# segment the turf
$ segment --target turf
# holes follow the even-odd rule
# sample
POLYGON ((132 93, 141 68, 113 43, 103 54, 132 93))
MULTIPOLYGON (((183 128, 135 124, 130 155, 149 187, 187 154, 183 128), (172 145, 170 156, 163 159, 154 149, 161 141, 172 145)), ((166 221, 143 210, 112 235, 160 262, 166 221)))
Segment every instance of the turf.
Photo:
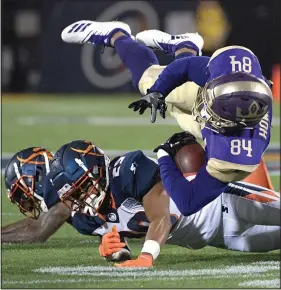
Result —
MULTIPOLYGON (((3 96, 2 121, 3 137, 2 152, 14 152, 32 144, 38 146, 44 146, 54 151, 58 149, 62 144, 75 139, 88 139, 97 142, 99 146, 105 149, 125 149, 129 150, 138 148, 143 149, 152 149, 176 132, 181 130, 175 122, 173 125, 166 125, 159 115, 156 123, 151 124, 149 120, 149 113, 146 112, 142 117, 127 108, 128 104, 136 99, 138 95, 130 95, 123 97, 118 95, 110 97, 92 96, 85 97, 73 95, 69 97, 65 96, 58 98, 51 96, 44 97, 42 96, 24 97, 15 99, 7 96, 3 96), (91 124, 99 117, 105 118, 108 117, 128 118, 128 122, 120 124, 116 118, 117 123, 112 120, 107 124, 97 125, 91 124)), ((272 129, 272 137, 271 142, 280 144, 279 125, 275 125, 272 129)), ((279 117, 279 105, 273 107, 279 117)), ((174 120, 168 118, 169 124, 174 120)))
MULTIPOLYGON (((69 225, 65 225, 43 245, 3 245, 2 250, 2 288, 201 288, 276 287, 280 286, 279 269, 280 251, 275 251, 268 253, 241 253, 207 247, 201 250, 193 251, 183 248, 169 245, 165 246, 155 264, 154 270, 144 271, 118 271, 110 264, 99 257, 96 238, 79 234, 69 225)), ((74 139, 88 139, 95 142, 104 149, 124 150, 141 149, 151 150, 166 139, 173 133, 181 130, 177 125, 166 124, 158 119, 159 123, 150 124, 148 112, 141 118, 133 112, 127 109, 127 105, 138 97, 137 95, 115 96, 108 97, 102 96, 31 96, 25 97, 21 96, 4 96, 2 110, 2 151, 11 153, 28 146, 43 146, 55 151, 64 143, 74 139), (107 119, 111 122, 103 123, 107 119)), ((2 193, 2 226, 23 218, 14 205, 9 202, 6 196, 2 193)), ((131 240, 130 244, 135 258, 143 245, 141 240, 131 240)), ((272 132, 272 142, 280 144, 279 126, 275 125, 272 132)), ((280 188, 279 176, 273 176, 272 180, 275 188, 280 188)), ((279 105, 274 106, 275 116, 279 118, 279 105)), ((1 193, 5 192, 3 183, 1 193)))

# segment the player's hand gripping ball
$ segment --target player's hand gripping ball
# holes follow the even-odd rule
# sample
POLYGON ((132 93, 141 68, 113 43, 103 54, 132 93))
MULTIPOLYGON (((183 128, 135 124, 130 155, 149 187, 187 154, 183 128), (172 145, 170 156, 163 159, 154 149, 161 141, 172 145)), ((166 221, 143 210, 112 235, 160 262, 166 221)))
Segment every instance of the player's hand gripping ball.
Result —
POLYGON ((197 143, 196 138, 191 134, 187 132, 179 132, 181 133, 176 133, 174 134, 164 143, 155 148, 155 149, 152 151, 157 153, 159 149, 163 149, 166 152, 171 156, 174 157, 175 155, 183 146, 197 143))

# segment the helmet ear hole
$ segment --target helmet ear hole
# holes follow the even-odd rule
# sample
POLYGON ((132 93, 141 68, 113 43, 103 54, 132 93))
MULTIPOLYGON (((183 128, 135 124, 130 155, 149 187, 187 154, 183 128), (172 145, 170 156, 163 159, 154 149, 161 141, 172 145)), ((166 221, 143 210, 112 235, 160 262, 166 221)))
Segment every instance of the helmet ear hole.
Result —
POLYGON ((36 182, 40 182, 43 178, 43 177, 40 171, 38 170, 36 170, 35 181, 36 182))
POLYGON ((103 188, 107 187, 106 186, 106 179, 103 177, 102 177, 99 182, 100 186, 103 188))

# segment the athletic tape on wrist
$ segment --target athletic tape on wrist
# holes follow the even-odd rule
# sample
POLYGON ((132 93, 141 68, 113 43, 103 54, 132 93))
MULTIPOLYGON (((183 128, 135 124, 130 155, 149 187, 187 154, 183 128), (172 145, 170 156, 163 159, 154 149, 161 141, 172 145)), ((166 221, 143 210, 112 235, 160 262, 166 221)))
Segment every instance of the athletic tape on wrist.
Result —
POLYGON ((170 155, 165 151, 163 149, 159 149, 157 153, 158 160, 159 159, 162 157, 170 155))
POLYGON ((157 258, 160 253, 160 247, 159 243, 153 240, 146 240, 141 251, 143 253, 148 253, 152 255, 154 261, 157 258))

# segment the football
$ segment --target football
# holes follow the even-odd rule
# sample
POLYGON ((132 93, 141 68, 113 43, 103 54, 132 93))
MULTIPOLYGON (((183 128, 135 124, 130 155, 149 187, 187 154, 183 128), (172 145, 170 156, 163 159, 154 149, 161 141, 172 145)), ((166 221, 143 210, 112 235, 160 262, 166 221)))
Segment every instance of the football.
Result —
POLYGON ((200 168, 204 165, 205 161, 205 152, 201 145, 197 143, 198 144, 187 145, 183 146, 176 154, 174 158, 175 163, 176 163, 178 168, 185 174, 183 175, 190 175, 191 173, 195 173, 199 171, 200 168))

